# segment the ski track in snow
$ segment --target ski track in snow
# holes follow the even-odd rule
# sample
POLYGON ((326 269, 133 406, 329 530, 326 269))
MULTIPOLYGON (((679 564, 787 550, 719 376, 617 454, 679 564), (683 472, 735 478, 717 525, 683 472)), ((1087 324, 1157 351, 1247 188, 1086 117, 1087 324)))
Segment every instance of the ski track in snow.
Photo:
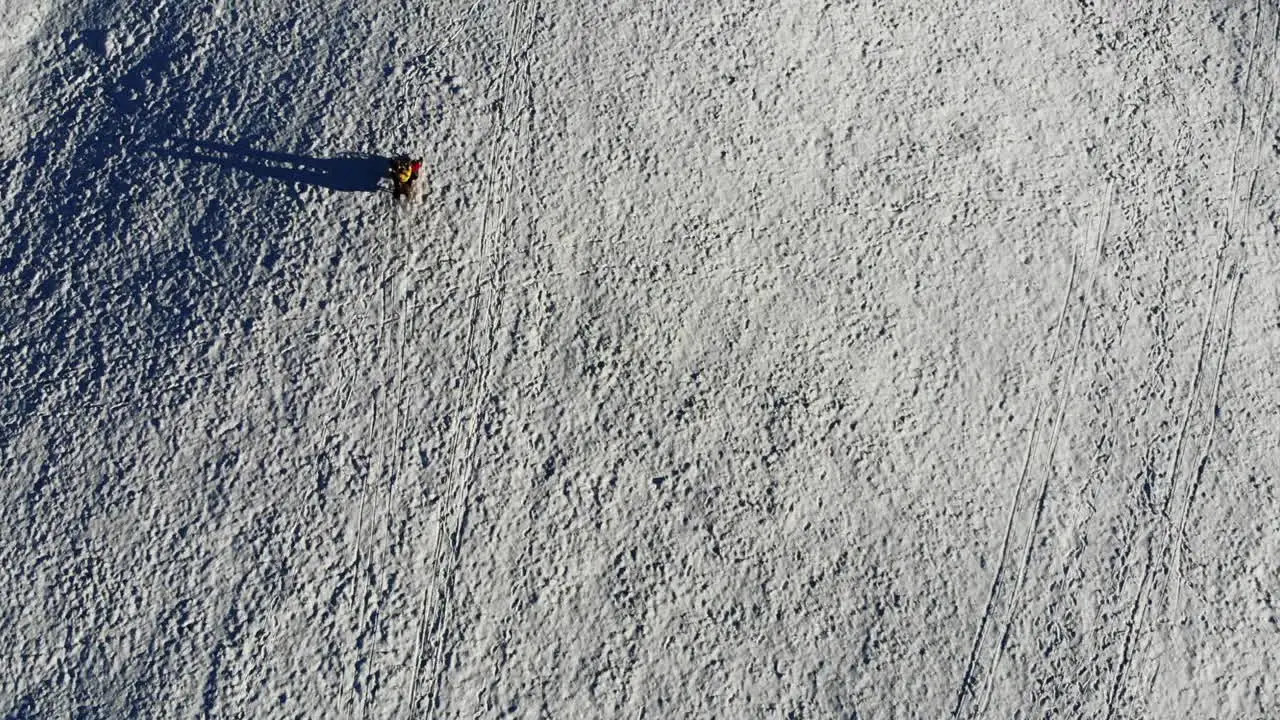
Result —
MULTIPOLYGON (((1197 468, 1194 480, 1190 484, 1182 505, 1175 536, 1165 541, 1172 545, 1175 556, 1169 571, 1177 577, 1173 609, 1177 610, 1180 604, 1178 594, 1183 586, 1182 551, 1186 544, 1187 519, 1205 472, 1220 411, 1219 399, 1231 337, 1235 324, 1235 312, 1243 279, 1247 271, 1248 254, 1246 244, 1247 232, 1236 229, 1240 234, 1239 257, 1235 259, 1228 277, 1235 277, 1222 332, 1221 347, 1213 387, 1207 406, 1212 414, 1203 447, 1198 456, 1197 468)), ((1269 80, 1259 116, 1253 157, 1255 161, 1246 198, 1246 224, 1248 209, 1255 194, 1257 179, 1262 166, 1262 144, 1275 90, 1274 76, 1268 75, 1269 80)), ((1273 65, 1280 47, 1280 14, 1276 15, 1270 57, 1273 65)), ((1245 116, 1242 108, 1241 123, 1242 128, 1245 116)), ((1224 243, 1231 239, 1229 233, 1224 239, 1224 243)))
POLYGON ((1094 248, 1090 288, 1081 297, 1079 327, 1059 395, 1058 406, 1049 438, 1048 449, 1042 481, 1036 497, 1032 519, 1028 526, 1017 577, 1013 587, 1009 613, 992 661, 978 711, 979 715, 985 715, 990 699, 994 677, 1008 643, 1015 615, 1019 607, 1033 548, 1033 540, 1040 525, 1044 510, 1051 478, 1054 473, 1053 464, 1068 402, 1071 397, 1069 392, 1079 360, 1081 347, 1088 321, 1090 306, 1103 256, 1103 247, 1111 214, 1115 186, 1109 184, 1098 226, 1094 248))
MULTIPOLYGON (((1217 397, 1228 346, 1236 298, 1243 273, 1243 257, 1230 259, 1233 225, 1238 223, 1237 169, 1248 113, 1247 103, 1242 102, 1229 172, 1228 210, 1210 284, 1194 373, 1188 390, 1177 437, 1167 473, 1169 485, 1160 509, 1160 516, 1166 523, 1164 537, 1158 548, 1154 538, 1149 538, 1143 574, 1124 638, 1121 660, 1108 696, 1106 719, 1116 716, 1129 669, 1134 660, 1135 644, 1140 637, 1155 602, 1153 585, 1160 575, 1166 587, 1174 568, 1169 556, 1184 540, 1181 536, 1182 528, 1211 444, 1219 410, 1217 397), (1183 474, 1181 463, 1191 421, 1194 415, 1205 364, 1214 354, 1211 341, 1224 269, 1235 278, 1226 317, 1219 332, 1221 345, 1213 389, 1207 405, 1210 414, 1204 439, 1205 449, 1194 478, 1190 480, 1185 502, 1173 511, 1180 517, 1175 523, 1170 509, 1179 493, 1179 477, 1183 474)), ((1254 24, 1242 94, 1247 101, 1252 77, 1263 10, 1260 0, 1254 7, 1254 24)), ((1177 613, 1176 601, 1165 610, 1170 614, 1177 613)), ((1269 105, 1270 89, 1263 110, 1269 105)))
MULTIPOLYGON (((1003 572, 1014 527, 1021 505, 1021 500, 1036 443, 1045 394, 1050 389, 1046 387, 1042 392, 1031 418, 1030 433, 1021 469, 1007 517, 998 560, 987 602, 982 614, 974 641, 970 650, 968 663, 957 696, 956 704, 952 712, 952 718, 959 718, 966 696, 970 694, 986 627, 991 622, 997 595, 1003 584, 1003 572)), ((1061 310, 1054 331, 1054 349, 1050 356, 1049 365, 1054 366, 1061 344, 1061 339, 1078 269, 1078 253, 1074 252, 1061 310)))
MULTIPOLYGON (((1042 408, 1054 397, 1052 382, 1043 388, 1031 421, 1029 440, 1006 523, 998 561, 990 592, 969 657, 969 661, 952 713, 953 718, 960 717, 967 696, 971 693, 986 626, 992 621, 997 597, 1004 588, 1004 570, 1017 519, 1030 513, 1031 519, 1026 525, 1025 540, 1016 578, 1008 601, 1004 628, 993 650, 982 691, 972 716, 984 717, 991 698, 994 678, 1007 645, 1018 609, 1033 546, 1032 542, 1040 523, 1053 470, 1053 462, 1088 319, 1095 281, 1091 281, 1091 287, 1081 293, 1077 304, 1080 312, 1079 326, 1057 396, 1057 409, 1053 416, 1042 480, 1032 508, 1023 508, 1022 499, 1041 425, 1042 408)), ((1073 254, 1063 305, 1054 328, 1054 348, 1047 363, 1050 368, 1056 368, 1078 270, 1078 254, 1073 254)), ((1109 185, 1096 230, 1090 278, 1095 278, 1101 268, 1103 242, 1112 209, 1115 185, 1109 185)))
POLYGON ((0 104, 14 121, 0 130, 0 349, 0 466, 7 509, 0 532, 0 717, 575 717, 1126 718, 1279 716, 1279 424, 1280 151, 1274 115, 1280 12, 1260 0, 1149 6, 1033 3, 580 3, 540 0, 321 0, 303 10, 271 0, 149 4, 89 1, 0 7, 0 104), (390 153, 425 155, 421 196, 402 206, 372 188, 390 153))
MULTIPOLYGON (((492 241, 493 228, 504 226, 509 195, 513 188, 514 171, 504 157, 499 161, 499 149, 508 146, 507 105, 517 47, 527 47, 528 38, 517 38, 522 25, 532 32, 533 23, 528 11, 529 1, 513 3, 506 22, 505 59, 498 80, 498 100, 493 109, 493 138, 488 159, 479 235, 480 241, 476 257, 477 267, 489 258, 492 273, 487 283, 483 273, 477 272, 475 292, 471 294, 470 329, 466 343, 466 356, 474 367, 474 383, 463 395, 470 399, 464 415, 465 423, 455 420, 450 455, 453 460, 450 473, 451 495, 445 507, 449 510, 438 525, 435 557, 431 568, 432 584, 428 597, 437 599, 439 608, 431 611, 439 616, 431 649, 426 714, 436 713, 438 696, 446 668, 451 606, 447 594, 439 594, 435 577, 450 583, 457 571, 458 555, 462 550, 462 534, 467 512, 467 505, 478 470, 477 458, 481 405, 492 367, 491 360, 498 331, 497 318, 505 287, 501 271, 507 249, 492 241), (482 295, 488 348, 478 352, 475 330, 480 324, 482 295), (445 553, 444 517, 455 517, 445 553), (494 191, 499 173, 505 178, 501 201, 496 200, 494 191), (495 202, 501 202, 504 210, 494 213, 495 202)), ((412 713, 417 711, 420 646, 427 619, 425 613, 419 620, 408 709, 412 713)))

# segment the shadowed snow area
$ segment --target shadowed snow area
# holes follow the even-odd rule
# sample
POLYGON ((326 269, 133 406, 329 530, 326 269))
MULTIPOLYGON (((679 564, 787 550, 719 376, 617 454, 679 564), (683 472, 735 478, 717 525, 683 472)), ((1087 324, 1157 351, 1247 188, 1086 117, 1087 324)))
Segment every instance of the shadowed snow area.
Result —
POLYGON ((0 718, 462 718, 1280 718, 1280 204, 1280 13, 1270 1, 573 2, 568 0, 219 0, 199 2, 0 0, 0 289, 0 490, 0 718), (378 185, 390 156, 424 157, 418 197, 400 205, 378 185))

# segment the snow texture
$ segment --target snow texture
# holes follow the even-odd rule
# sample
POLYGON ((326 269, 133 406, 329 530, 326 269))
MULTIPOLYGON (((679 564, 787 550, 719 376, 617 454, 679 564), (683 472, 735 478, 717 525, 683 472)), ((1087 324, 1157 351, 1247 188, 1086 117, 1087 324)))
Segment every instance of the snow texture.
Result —
POLYGON ((533 0, 212 0, 0 0, 1 413, 0 718, 626 718, 1280 718, 1280 209, 1280 13, 1270 0, 1107 2, 1101 0, 688 2, 533 0), (391 154, 422 155, 427 172, 416 200, 399 206, 377 184, 391 154))

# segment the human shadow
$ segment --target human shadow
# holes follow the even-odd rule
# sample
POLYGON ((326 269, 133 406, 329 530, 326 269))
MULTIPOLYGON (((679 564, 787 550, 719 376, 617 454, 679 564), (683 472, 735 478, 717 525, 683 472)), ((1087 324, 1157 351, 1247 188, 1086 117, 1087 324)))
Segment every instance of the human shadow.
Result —
POLYGON ((213 164, 249 173, 261 178, 322 187, 341 192, 375 192, 380 189, 379 180, 387 175, 390 157, 353 153, 344 153, 332 158, 315 158, 279 152, 260 151, 247 147, 181 138, 174 138, 167 143, 149 148, 152 152, 177 159, 213 164))

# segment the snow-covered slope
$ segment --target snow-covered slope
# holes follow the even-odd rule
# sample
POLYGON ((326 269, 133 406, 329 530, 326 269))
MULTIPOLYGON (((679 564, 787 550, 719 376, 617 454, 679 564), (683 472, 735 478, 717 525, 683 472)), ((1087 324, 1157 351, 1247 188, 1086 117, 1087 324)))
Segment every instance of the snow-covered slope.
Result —
POLYGON ((684 3, 360 0, 166 2, 2 3, 0 126, 3 519, 0 523, 0 713, 9 718, 105 717, 1273 717, 1280 713, 1280 542, 1278 137, 1280 13, 1269 3, 901 2, 684 3), (403 208, 372 188, 391 153, 422 154, 428 170, 420 201, 403 208))

